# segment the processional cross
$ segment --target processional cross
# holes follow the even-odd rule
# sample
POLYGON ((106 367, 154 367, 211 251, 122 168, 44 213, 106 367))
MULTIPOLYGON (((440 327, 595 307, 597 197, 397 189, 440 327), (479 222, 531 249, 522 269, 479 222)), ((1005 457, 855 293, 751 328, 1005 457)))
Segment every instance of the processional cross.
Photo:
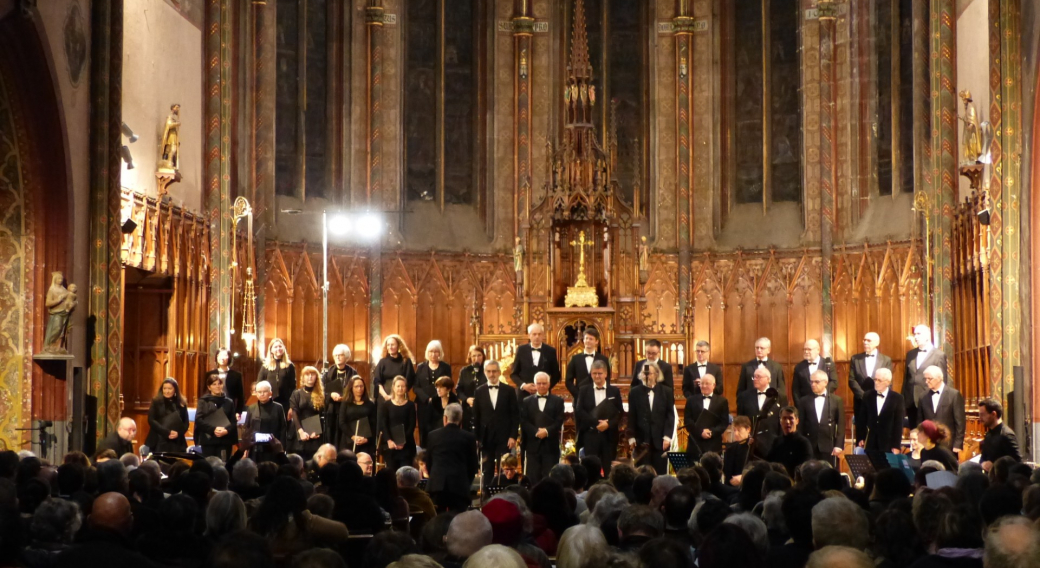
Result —
POLYGON ((594 288, 590 287, 587 283, 585 273, 585 247, 593 247, 593 241, 586 239, 584 230, 579 232, 579 239, 570 241, 570 245, 576 248, 579 255, 579 271, 574 287, 568 287, 567 294, 565 298, 565 306, 569 307, 582 306, 589 306, 594 307, 598 305, 598 297, 594 288))

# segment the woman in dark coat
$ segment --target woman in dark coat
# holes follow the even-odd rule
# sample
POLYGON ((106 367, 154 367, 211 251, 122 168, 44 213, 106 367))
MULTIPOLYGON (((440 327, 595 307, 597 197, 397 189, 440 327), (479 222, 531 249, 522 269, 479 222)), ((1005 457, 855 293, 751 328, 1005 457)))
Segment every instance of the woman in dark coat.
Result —
POLYGON ((212 375, 220 376, 223 386, 223 394, 232 401, 236 413, 240 413, 245 410, 247 398, 244 393, 244 386, 242 374, 230 368, 230 352, 226 349, 222 348, 217 351, 215 358, 217 367, 207 372, 202 381, 203 389, 199 396, 204 396, 208 394, 208 378, 212 375))
POLYGON ((327 369, 321 379, 326 399, 326 427, 325 438, 328 442, 338 446, 340 440, 339 429, 339 414, 343 399, 346 398, 344 389, 351 378, 357 375, 357 371, 347 363, 351 357, 350 348, 344 344, 339 344, 334 347, 332 354, 334 365, 327 369))
POLYGON ((401 376, 406 379, 406 393, 413 388, 415 381, 415 372, 413 364, 413 355, 404 341, 398 334, 391 334, 385 338, 382 349, 382 356, 373 371, 372 379, 373 385, 373 395, 380 406, 391 398, 390 386, 395 377, 401 376))
POLYGON ((315 416, 321 416, 325 408, 325 396, 319 378, 318 370, 312 366, 305 366, 301 373, 302 386, 293 392, 290 398, 291 417, 294 429, 300 444, 300 452, 305 459, 309 459, 323 443, 323 431, 309 430, 304 426, 305 421, 315 416))
POLYGON ((289 400, 292 394, 297 389, 295 367, 288 355, 283 340, 274 337, 269 345, 267 355, 263 364, 257 375, 257 382, 266 381, 271 384, 274 395, 274 401, 280 404, 287 413, 289 408, 289 400))
MULTIPOLYGON (((450 364, 442 361, 443 355, 443 348, 439 340, 432 340, 427 346, 425 356, 427 360, 416 367, 414 391, 420 430, 420 446, 426 447, 426 437, 429 431, 436 428, 430 428, 432 414, 430 406, 437 395, 435 391, 435 384, 441 377, 452 377, 450 364)), ((439 420, 436 427, 440 427, 439 420)))
POLYGON ((443 418, 445 408, 450 404, 459 402, 457 395, 453 391, 454 383, 450 377, 440 377, 435 384, 436 396, 430 401, 427 420, 427 431, 431 432, 443 427, 443 418))
POLYGON ((161 384, 156 397, 152 400, 148 415, 148 419, 150 430, 146 440, 146 444, 152 452, 185 452, 187 448, 185 436, 189 423, 186 401, 180 392, 178 382, 173 377, 167 377, 161 384))
POLYGON ((379 408, 379 429, 385 449, 385 460, 386 466, 396 472, 400 467, 412 465, 416 452, 415 436, 416 420, 415 404, 407 398, 407 382, 404 377, 400 376, 393 379, 392 386, 393 396, 379 408), (393 439, 393 432, 396 428, 399 432, 402 425, 404 432, 403 444, 396 443, 393 439))
POLYGON ((922 463, 933 459, 943 464, 947 471, 958 472, 959 468, 959 461, 948 446, 950 437, 948 428, 944 425, 926 419, 918 426, 918 439, 922 446, 920 454, 922 463))
POLYGON ((225 385, 218 374, 207 374, 206 379, 207 394, 200 398, 197 408, 195 426, 195 438, 201 446, 205 457, 215 456, 226 461, 233 453, 232 448, 238 441, 236 411, 233 400, 224 395, 225 385), (215 412, 223 412, 228 420, 228 425, 221 427, 212 426, 207 418, 215 412))
POLYGON ((352 449, 355 453, 364 452, 372 456, 376 455, 375 437, 377 433, 376 404, 367 396, 367 389, 361 377, 354 374, 348 381, 344 391, 344 398, 341 404, 339 415, 339 426, 340 438, 338 447, 342 449, 352 449), (364 434, 366 425, 368 429, 368 436, 358 435, 364 434))
POLYGON ((469 351, 469 364, 461 370, 457 386, 457 395, 463 407, 463 420, 462 427, 470 431, 474 429, 472 409, 476 390, 479 386, 486 384, 487 380, 483 370, 483 366, 486 356, 484 351, 479 345, 472 345, 469 351))

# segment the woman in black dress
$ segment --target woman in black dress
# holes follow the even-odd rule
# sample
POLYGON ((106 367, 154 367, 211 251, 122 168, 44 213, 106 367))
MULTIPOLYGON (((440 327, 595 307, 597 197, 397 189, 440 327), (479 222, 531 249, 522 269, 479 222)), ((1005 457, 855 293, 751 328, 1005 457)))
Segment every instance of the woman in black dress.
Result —
POLYGON ((195 438, 201 446, 205 457, 214 456, 226 461, 233 453, 232 448, 238 442, 236 411, 233 400, 224 395, 225 384, 218 374, 207 374, 205 380, 208 393, 200 398, 197 408, 195 426, 195 438), (215 412, 223 412, 230 423, 226 426, 220 427, 213 427, 206 418, 215 412))
POLYGON ((445 408, 450 404, 459 402, 457 395, 453 391, 454 383, 450 377, 442 377, 436 380, 435 387, 437 396, 432 399, 429 405, 427 423, 427 431, 431 432, 443 427, 443 418, 445 408))
POLYGON ((386 466, 395 472, 401 467, 411 465, 416 453, 416 448, 414 432, 416 425, 415 405, 407 398, 407 380, 401 376, 396 376, 392 382, 392 397, 383 404, 379 409, 380 432, 386 451, 384 459, 386 466), (393 439, 393 432, 395 428, 399 431, 403 425, 404 437, 403 444, 396 443, 393 439))
POLYGON ((372 455, 376 455, 375 437, 377 433, 376 404, 368 397, 366 385, 360 376, 355 375, 348 380, 344 389, 345 397, 341 404, 339 418, 339 429, 340 433, 339 448, 353 450, 355 454, 363 452, 372 455), (365 430, 362 421, 367 422, 368 435, 364 437, 365 430))
POLYGON ((326 426, 325 439, 336 446, 340 440, 338 429, 340 408, 345 392, 344 388, 352 376, 357 375, 357 371, 347 363, 351 357, 350 348, 344 344, 337 344, 332 352, 334 365, 328 368, 322 377, 322 384, 326 398, 326 426))
POLYGON ((479 345, 472 345, 469 350, 469 364, 461 370, 457 387, 457 394, 463 408, 463 420, 462 427, 470 431, 474 429, 472 408, 474 403, 475 390, 488 382, 483 370, 483 366, 486 356, 484 350, 479 345))
POLYGON ((208 385, 208 378, 212 375, 220 376, 223 386, 223 395, 231 400, 236 413, 240 413, 245 410, 247 398, 244 394, 243 378, 241 373, 230 368, 230 352, 226 349, 222 348, 217 351, 215 358, 217 367, 207 372, 202 381, 203 389, 201 396, 209 395, 208 385))
POLYGON ((152 452, 185 452, 187 448, 185 437, 189 422, 186 401, 180 392, 178 382, 173 377, 167 377, 162 383, 156 396, 152 401, 148 414, 148 419, 150 430, 146 440, 146 444, 152 452))
POLYGON ((399 335, 391 334, 385 338, 382 349, 382 355, 375 368, 372 376, 374 395, 380 406, 391 398, 389 388, 395 377, 400 376, 406 378, 406 392, 414 387, 415 377, 412 354, 405 342, 399 335))
POLYGON ((959 469, 959 461, 948 446, 950 435, 948 428, 944 425, 930 420, 925 420, 918 427, 918 438, 922 447, 920 454, 921 464, 932 459, 944 465, 947 471, 957 473, 959 469))
POLYGON ((306 429, 303 422, 315 416, 321 416, 325 406, 325 395, 320 382, 318 370, 312 366, 305 366, 301 373, 302 386, 293 392, 290 398, 291 418, 293 426, 300 444, 301 455, 306 459, 314 455, 323 442, 322 428, 320 432, 316 429, 306 429))
POLYGON ((287 413, 289 408, 289 400, 292 394, 297 389, 295 367, 288 355, 283 340, 274 337, 269 345, 267 355, 263 364, 257 375, 257 382, 266 381, 271 384, 274 394, 274 401, 280 404, 287 413))
POLYGON ((443 349, 439 340, 432 340, 427 346, 425 356, 427 360, 418 365, 415 372, 415 400, 420 428, 420 446, 426 447, 426 437, 429 431, 441 426, 438 418, 436 427, 431 428, 432 421, 431 417, 432 413, 430 406, 437 395, 435 391, 435 384, 441 377, 452 377, 450 364, 440 361, 443 357, 443 349))

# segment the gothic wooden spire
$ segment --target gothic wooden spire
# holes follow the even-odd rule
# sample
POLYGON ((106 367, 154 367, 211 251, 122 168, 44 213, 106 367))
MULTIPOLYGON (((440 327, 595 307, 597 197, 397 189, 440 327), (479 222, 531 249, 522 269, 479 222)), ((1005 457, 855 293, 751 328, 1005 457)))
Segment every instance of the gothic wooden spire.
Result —
POLYGON ((584 0, 575 0, 575 4, 572 31, 570 60, 568 66, 571 81, 586 80, 591 80, 592 72, 589 55, 584 4, 584 0))

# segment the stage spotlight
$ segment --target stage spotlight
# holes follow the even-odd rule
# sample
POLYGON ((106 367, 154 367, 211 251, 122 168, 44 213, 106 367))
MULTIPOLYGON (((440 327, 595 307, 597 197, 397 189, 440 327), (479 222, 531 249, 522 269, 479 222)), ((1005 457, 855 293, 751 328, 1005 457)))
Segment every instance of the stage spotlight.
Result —
POLYGON ((122 145, 120 149, 120 154, 123 160, 127 165, 127 169, 130 170, 134 169, 134 165, 131 153, 129 147, 126 145, 122 145))
POLYGON ((129 143, 135 143, 139 138, 139 136, 135 134, 125 122, 121 122, 121 128, 123 135, 127 137, 129 143))

